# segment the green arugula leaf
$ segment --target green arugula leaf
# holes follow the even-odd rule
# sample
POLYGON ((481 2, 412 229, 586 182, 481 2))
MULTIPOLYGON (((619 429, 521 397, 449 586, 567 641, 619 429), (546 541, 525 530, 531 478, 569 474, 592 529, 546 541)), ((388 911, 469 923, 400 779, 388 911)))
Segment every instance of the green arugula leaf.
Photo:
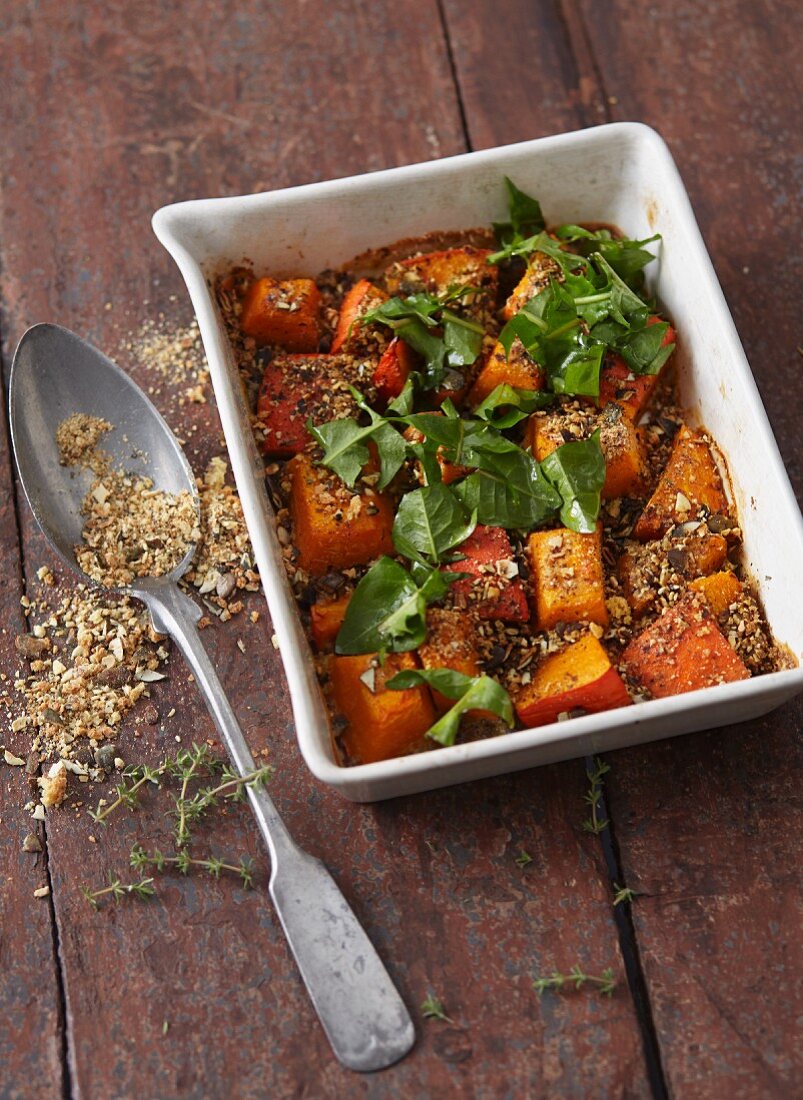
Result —
POLYGON ((592 533, 595 529, 600 507, 600 493, 605 480, 606 466, 600 445, 599 428, 588 440, 563 444, 541 462, 541 471, 562 498, 560 517, 565 526, 579 533, 592 533))
POLYGON ((475 288, 470 286, 451 286, 443 294, 437 295, 422 292, 402 298, 392 297, 366 313, 361 320, 362 324, 382 324, 388 327, 423 358, 423 372, 418 384, 424 390, 436 389, 447 375, 447 366, 456 367, 473 364, 481 348, 483 332, 481 327, 446 307, 476 293, 475 288))
POLYGON ((477 519, 475 514, 469 514, 462 503, 448 487, 440 481, 405 494, 402 498, 394 522, 392 535, 395 548, 407 558, 436 564, 442 561, 445 553, 469 537, 476 525, 477 519))
POLYGON ((515 239, 519 239, 539 232, 545 228, 545 223, 538 200, 527 195, 518 188, 509 178, 505 176, 505 183, 508 194, 508 204, 510 221, 506 223, 493 223, 493 227, 501 244, 506 244, 515 239))
POLYGON ((402 652, 417 648, 424 641, 426 634, 426 608, 429 603, 442 598, 451 583, 460 577, 456 574, 447 575, 436 569, 430 569, 418 563, 410 572, 390 557, 382 556, 369 570, 356 587, 349 602, 346 614, 335 643, 335 652, 346 656, 379 651, 402 652))
POLYGON ((474 411, 474 415, 479 419, 486 421, 500 431, 511 428, 535 411, 545 408, 554 403, 554 394, 547 392, 514 388, 507 383, 502 383, 495 388, 474 411))
POLYGON ((417 372, 411 372, 406 381, 400 394, 389 403, 386 412, 400 416, 407 416, 413 412, 415 399, 416 384, 420 377, 417 372))
POLYGON ((307 423, 307 430, 324 451, 321 462, 335 472, 349 487, 353 487, 363 468, 370 459, 367 443, 375 430, 373 425, 362 426, 352 418, 341 418, 316 427, 310 418, 307 423))
POLYGON ((475 451, 473 464, 477 467, 476 471, 454 486, 454 491, 468 509, 476 513, 478 523, 490 526, 502 526, 510 529, 529 530, 543 523, 561 504, 561 496, 543 474, 539 465, 528 452, 511 444, 504 451, 475 451))
POLYGON ((481 350, 485 331, 481 325, 460 316, 449 310, 443 309, 443 340, 446 351, 446 359, 449 365, 453 367, 467 366, 474 363, 481 350))
POLYGON ((370 440, 376 446, 380 467, 380 476, 377 486, 379 490, 385 489, 401 467, 407 454, 407 446, 405 440, 386 418, 382 417, 366 403, 362 394, 351 385, 350 392, 359 408, 368 415, 371 424, 361 425, 354 418, 343 418, 318 426, 313 425, 311 419, 306 423, 308 431, 324 451, 321 463, 334 471, 349 487, 353 487, 362 470, 371 457, 367 445, 370 440))
POLYGON ((557 394, 599 396, 601 370, 604 353, 604 349, 600 344, 592 347, 579 346, 567 354, 549 374, 549 384, 552 391, 557 394))
POLYGON ((446 668, 426 670, 403 670, 387 681, 386 688, 393 690, 403 690, 425 684, 449 698, 458 701, 427 732, 427 736, 444 746, 454 745, 462 715, 469 710, 487 710, 502 718, 511 729, 514 725, 513 707, 508 693, 497 681, 486 675, 474 677, 446 668))

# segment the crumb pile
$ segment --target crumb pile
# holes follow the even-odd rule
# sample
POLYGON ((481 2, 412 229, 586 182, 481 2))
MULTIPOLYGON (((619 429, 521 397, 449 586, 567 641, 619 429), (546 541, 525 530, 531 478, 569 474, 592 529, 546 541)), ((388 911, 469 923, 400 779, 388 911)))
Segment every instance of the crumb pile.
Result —
POLYGON ((193 499, 188 491, 172 494, 155 488, 150 478, 128 475, 119 471, 109 471, 94 482, 83 503, 82 511, 86 519, 83 534, 84 543, 76 547, 76 557, 81 568, 87 575, 106 585, 127 586, 137 577, 164 575, 179 564, 190 543, 197 541, 199 532, 193 499))
POLYGON ((146 321, 138 332, 127 339, 123 346, 135 359, 159 380, 148 388, 151 395, 162 396, 164 387, 178 390, 177 405, 182 406, 188 403, 201 404, 206 403, 209 374, 197 323, 194 319, 189 325, 176 328, 167 328, 163 320, 146 321))
POLYGON ((197 482, 201 506, 201 530, 197 554, 183 580, 195 587, 203 598, 207 608, 222 621, 226 621, 243 610, 243 602, 238 593, 244 591, 259 591, 259 578, 254 565, 251 545, 239 496, 235 488, 226 482, 227 464, 224 459, 215 456, 210 462, 203 476, 197 482))
MULTIPOLYGON (((103 743, 113 739, 124 716, 148 690, 149 683, 165 678, 160 670, 169 655, 163 639, 152 630, 146 609, 125 597, 104 599, 81 583, 62 597, 33 603, 23 596, 23 606, 32 630, 15 638, 16 650, 27 665, 16 674, 13 696, 7 690, 1 698, 12 717, 11 733, 26 733, 30 750, 45 757, 59 756, 93 778, 99 778, 96 752, 103 743)), ((38 575, 57 596, 52 574, 44 567, 38 575)))
POLYGON ((82 514, 87 518, 82 532, 83 542, 75 547, 76 558, 82 570, 95 580, 108 586, 127 586, 137 577, 163 575, 178 565, 190 544, 198 540, 199 532, 194 502, 189 491, 174 494, 155 488, 152 479, 112 468, 109 458, 96 445, 112 427, 107 421, 76 413, 59 425, 56 435, 62 465, 88 467, 98 474, 82 503, 82 514))

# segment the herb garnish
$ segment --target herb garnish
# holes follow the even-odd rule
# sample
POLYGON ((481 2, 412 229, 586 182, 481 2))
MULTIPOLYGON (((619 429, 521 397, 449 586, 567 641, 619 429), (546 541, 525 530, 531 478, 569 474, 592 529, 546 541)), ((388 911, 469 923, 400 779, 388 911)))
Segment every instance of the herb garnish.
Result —
POLYGON ((389 328, 423 358, 423 369, 419 385, 424 390, 435 389, 445 380, 448 368, 458 369, 474 363, 482 347, 484 332, 483 326, 458 313, 448 306, 476 293, 475 288, 468 286, 452 286, 440 295, 421 292, 403 298, 392 297, 366 313, 361 319, 361 324, 381 324, 389 328))
POLYGON ((335 653, 343 655, 354 655, 381 651, 404 652, 417 648, 426 638, 426 608, 428 604, 443 597, 451 583, 460 578, 462 574, 445 574, 414 561, 410 572, 392 558, 383 555, 368 571, 356 587, 349 602, 345 617, 335 642, 335 653))
POLYGON ((470 514, 458 497, 441 481, 404 494, 397 511, 392 531, 393 542, 399 552, 412 561, 434 564, 443 561, 446 553, 470 536, 477 523, 476 512, 470 514))
POLYGON ((513 388, 509 383, 501 383, 474 409, 474 415, 479 419, 486 421, 500 431, 506 430, 514 426, 533 412, 550 406, 554 401, 554 395, 548 392, 513 388))
POLYGON ((581 989, 587 983, 593 986, 597 986, 600 994, 610 996, 612 995, 616 986, 613 968, 605 968, 599 976, 587 974, 576 964, 567 975, 555 971, 551 976, 535 978, 533 985, 536 991, 540 996, 550 989, 561 991, 565 985, 574 985, 574 989, 581 989))
POLYGON ((600 432, 598 428, 588 440, 565 443, 546 456, 541 465, 542 472, 562 498, 560 517, 565 527, 580 533, 592 533, 595 529, 600 507, 600 498, 606 475, 606 464, 600 445, 600 432))
POLYGON ((379 458, 380 474, 377 486, 380 490, 386 487, 401 467, 407 454, 405 441, 389 420, 381 416, 368 406, 361 394, 353 387, 349 387, 357 404, 369 417, 369 424, 361 425, 353 418, 336 419, 316 427, 309 418, 306 428, 323 450, 322 463, 334 471, 349 487, 353 487, 362 470, 371 457, 368 448, 369 441, 374 444, 379 458))
POLYGON ((421 1004, 420 1009, 424 1018, 435 1019, 445 1022, 454 1023, 446 1013, 443 1004, 436 996, 429 992, 426 998, 421 1004))
POLYGON ((583 823, 583 828, 588 832, 597 835, 604 831, 608 824, 607 819, 600 819, 598 812, 600 808, 604 791, 604 777, 611 767, 598 757, 592 757, 590 769, 587 762, 586 770, 589 781, 589 790, 584 796, 584 800, 590 807, 590 818, 583 823))
POLYGON ((427 732, 426 736, 444 746, 450 746, 454 744, 462 715, 469 710, 487 710, 502 718, 511 729, 514 725, 513 708, 508 692, 494 679, 486 675, 472 677, 448 668, 428 669, 417 669, 403 670, 386 682, 386 688, 401 691, 424 683, 446 697, 457 701, 427 732))
MULTIPOLYGON (((504 246, 511 246, 545 229, 545 222, 539 201, 523 192, 506 176, 505 183, 507 189, 510 221, 505 223, 492 223, 499 245, 504 246)), ((491 262, 498 262, 491 257, 491 262)))

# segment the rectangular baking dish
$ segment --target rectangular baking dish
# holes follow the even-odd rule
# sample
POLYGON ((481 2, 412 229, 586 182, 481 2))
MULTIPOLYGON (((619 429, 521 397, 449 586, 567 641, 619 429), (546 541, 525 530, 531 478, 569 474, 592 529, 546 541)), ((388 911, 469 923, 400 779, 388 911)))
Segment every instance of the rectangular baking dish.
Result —
POLYGON ((641 124, 619 123, 381 172, 249 196, 191 201, 164 207, 153 216, 154 232, 181 269, 197 316, 231 460, 288 681, 301 752, 313 775, 356 802, 383 799, 748 719, 770 711, 802 690, 803 622, 798 610, 799 571, 803 558, 803 523, 738 336, 669 150, 656 132, 641 124), (375 247, 434 231, 484 226, 506 218, 503 175, 540 200, 549 222, 603 222, 617 224, 633 239, 662 234, 658 260, 650 266, 650 282, 679 332, 678 366, 682 400, 691 423, 707 426, 727 459, 732 493, 743 527, 745 565, 757 584, 773 633, 794 652, 799 667, 765 676, 477 742, 368 765, 341 768, 334 757, 323 698, 283 566, 263 476, 263 462, 255 446, 232 352, 210 285, 216 274, 248 258, 258 272, 281 276, 312 275, 375 247))

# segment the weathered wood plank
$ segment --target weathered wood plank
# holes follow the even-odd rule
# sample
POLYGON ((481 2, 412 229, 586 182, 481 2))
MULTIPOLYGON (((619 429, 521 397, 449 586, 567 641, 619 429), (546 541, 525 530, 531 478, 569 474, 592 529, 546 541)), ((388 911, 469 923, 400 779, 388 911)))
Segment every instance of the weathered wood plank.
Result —
MULTIPOLYGON (((610 806, 627 883, 648 895, 635 902, 634 917, 668 1084, 676 1094, 789 1095, 800 1076, 793 1021, 800 1010, 799 987, 792 987, 800 965, 795 933, 798 895, 789 874, 801 841, 794 795, 801 709, 797 703, 751 724, 614 754, 610 806)), ((555 128, 611 119, 638 119, 654 125, 669 142, 687 184, 794 483, 800 489, 801 443, 796 414, 800 392, 798 309, 799 260, 794 248, 796 183, 794 157, 801 120, 794 31, 801 14, 777 5, 687 3, 638 9, 619 3, 603 6, 587 3, 563 6, 567 39, 577 67, 561 66, 557 79, 566 74, 564 110, 554 113, 555 128)), ((513 111, 510 88, 499 89, 502 65, 473 50, 476 42, 503 49, 504 64, 517 65, 510 43, 526 41, 526 69, 514 90, 522 104, 556 99, 554 57, 538 46, 542 12, 529 24, 522 3, 491 13, 479 6, 468 13, 454 9, 450 27, 473 140, 483 145, 530 137, 551 129, 535 111, 513 111)))
MULTIPOLYGON (((356 1079, 335 1065, 308 1002, 265 894, 264 869, 253 896, 230 884, 169 878, 160 885, 160 901, 91 913, 77 888, 124 868, 131 843, 166 844, 165 801, 150 791, 140 811, 102 832, 70 808, 52 816, 51 839, 56 908, 62 942, 73 1080, 79 1095, 310 1095, 423 1096, 456 1091, 481 1095, 645 1095, 646 1088, 637 1027, 626 988, 604 1003, 593 995, 535 998, 530 977, 579 962, 590 969, 621 965, 597 845, 582 832, 584 776, 576 764, 373 807, 349 806, 313 782, 299 759, 279 661, 265 616, 255 627, 234 623, 205 635, 255 750, 268 746, 277 771, 273 794, 299 841, 326 859, 381 950, 411 1008, 431 990, 443 999, 455 1023, 420 1022, 420 1044, 402 1065, 373 1079, 356 1079), (514 863, 521 847, 535 858, 525 871, 514 863)), ((13 83, 4 110, 7 114, 2 224, 6 308, 14 337, 31 321, 49 317, 85 332, 110 351, 146 314, 145 297, 176 322, 187 317, 169 295, 184 293, 146 225, 151 211, 170 199, 275 186, 461 151, 462 132, 436 5, 418 5, 415 36, 400 6, 223 4, 192 21, 159 5, 146 9, 117 2, 67 12, 53 3, 9 16, 13 83)), ((118 738, 124 758, 156 760, 168 747, 213 735, 181 664, 174 659, 170 679, 153 692, 163 716, 175 705, 176 719, 154 730, 135 719, 118 738)), ((248 815, 232 812, 212 834, 216 853, 262 857, 248 815)), ((175 424, 191 440, 190 457, 208 456, 219 430, 211 407, 188 406, 175 424)), ((24 541, 31 568, 49 558, 27 516, 24 541)))
MULTIPOLYGON (((635 902, 634 916, 669 1085, 677 1095, 789 1096, 801 1075, 800 1052, 793 1036, 803 1003, 800 987, 799 890, 793 876, 802 828, 798 796, 803 709, 799 701, 753 723, 614 756, 611 786, 614 819, 628 884, 648 894, 635 902)), ((801 491, 802 444, 796 412, 801 396, 798 316, 797 185, 795 150, 799 139, 803 93, 795 44, 801 28, 801 13, 784 5, 744 3, 643 8, 637 21, 626 4, 581 5, 614 117, 648 120, 665 135, 679 163, 794 484, 801 491)))
MULTIPOLYGON (((4 840, 0 846, 0 1067, 0 1093, 10 1100, 30 1095, 31 1081, 37 1081, 37 1091, 45 1098, 62 1096, 63 1083, 61 1007, 51 899, 34 897, 34 890, 48 885, 47 853, 44 829, 22 807, 33 796, 24 767, 6 765, 0 759, 0 828, 4 840), (39 836, 42 853, 23 852, 23 841, 30 832, 39 836)), ((0 691, 12 694, 15 670, 25 664, 14 649, 14 637, 27 629, 19 600, 23 594, 20 553, 4 399, 0 422, 0 558, 5 576, 0 589, 0 670, 3 674, 0 691)), ((25 733, 14 733, 4 720, 0 745, 24 760, 28 754, 25 733)))

